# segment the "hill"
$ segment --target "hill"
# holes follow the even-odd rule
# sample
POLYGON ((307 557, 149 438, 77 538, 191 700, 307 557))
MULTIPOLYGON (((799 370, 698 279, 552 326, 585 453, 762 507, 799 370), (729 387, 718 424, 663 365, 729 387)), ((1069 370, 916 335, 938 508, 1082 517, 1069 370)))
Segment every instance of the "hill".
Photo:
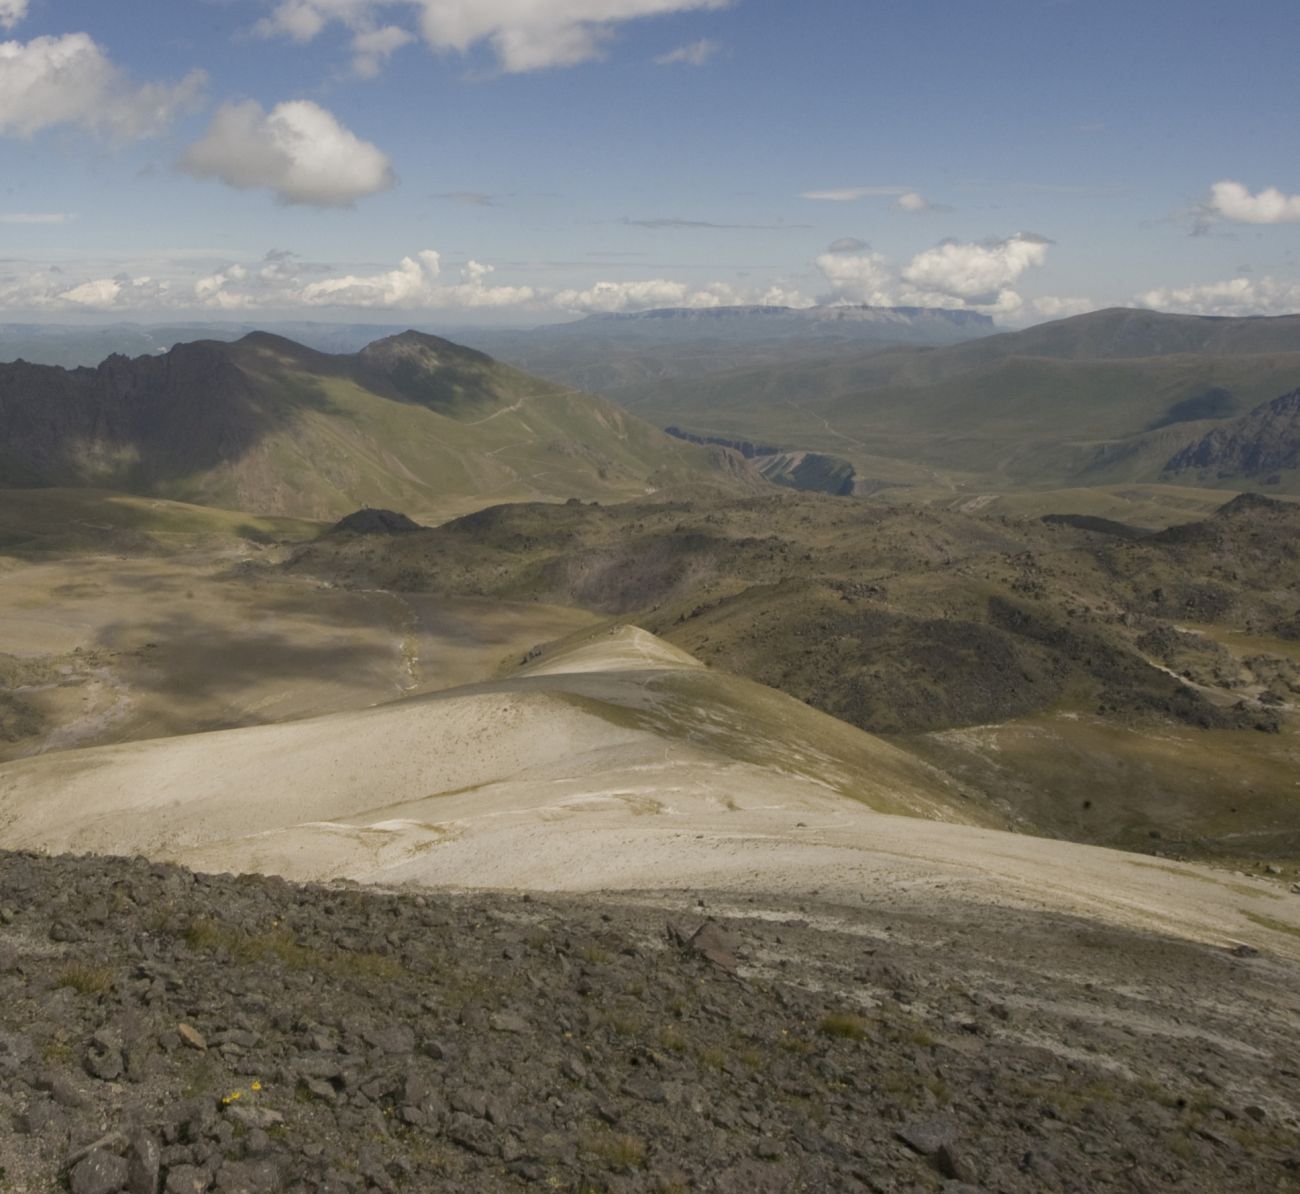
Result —
MULTIPOLYGON (((1294 388, 1300 375, 1300 316, 1225 320, 1114 309, 941 348, 885 350, 867 355, 776 363, 764 367, 664 378, 611 391, 631 410, 660 426, 675 426, 693 434, 762 443, 785 451, 806 450, 840 456, 855 468, 859 493, 890 488, 932 497, 946 488, 999 490, 1158 481, 1170 459, 1216 426, 1294 388)), ((1279 492, 1300 491, 1300 480, 1292 470, 1273 483, 1279 492)))
POLYGON ((59 753, 0 766, 0 848, 147 856, 214 872, 258 871, 303 880, 350 878, 376 883, 571 891, 705 890, 800 891, 810 885, 839 900, 944 872, 959 877, 967 894, 1015 908, 1024 902, 1129 928, 1143 926, 1194 939, 1241 938, 1292 955, 1291 910, 1276 929, 1253 915, 1255 892, 1207 898, 1201 873, 1190 867, 1150 868, 1142 858, 996 831, 952 780, 908 753, 759 685, 717 672, 642 630, 620 626, 580 635, 501 679, 324 718, 59 753))
POLYGON ((355 355, 328 355, 262 332, 232 343, 208 341, 179 345, 160 357, 110 357, 98 367, 71 370, 18 363, 0 366, 0 486, 97 487, 283 517, 333 519, 364 505, 400 508, 422 518, 441 518, 500 497, 628 497, 667 483, 699 481, 757 489, 762 482, 729 454, 673 440, 605 401, 537 379, 445 340, 410 332, 376 342, 355 355))
POLYGON ((296 549, 285 569, 347 587, 546 602, 631 619, 711 664, 762 682, 923 756, 957 779, 972 806, 1036 832, 1137 849, 1289 856, 1299 847, 1294 788, 1295 728, 1290 717, 1300 695, 1295 592, 1300 589, 1300 505, 1240 498, 1209 518, 1155 534, 1097 519, 1025 520, 883 506, 804 493, 733 501, 637 503, 619 507, 499 507, 379 544, 331 535, 296 549))

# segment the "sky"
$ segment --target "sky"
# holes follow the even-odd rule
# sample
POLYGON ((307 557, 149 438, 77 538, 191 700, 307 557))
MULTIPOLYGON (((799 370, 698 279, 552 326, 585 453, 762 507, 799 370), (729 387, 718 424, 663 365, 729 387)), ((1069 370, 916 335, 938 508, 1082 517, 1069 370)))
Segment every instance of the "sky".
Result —
POLYGON ((0 322, 314 319, 449 326, 547 323, 597 312, 748 303, 909 305, 979 310, 1012 328, 1113 305, 1231 316, 1300 311, 1300 94, 1290 85, 1300 33, 1295 0, 800 0, 100 0, 0 0, 0 322))

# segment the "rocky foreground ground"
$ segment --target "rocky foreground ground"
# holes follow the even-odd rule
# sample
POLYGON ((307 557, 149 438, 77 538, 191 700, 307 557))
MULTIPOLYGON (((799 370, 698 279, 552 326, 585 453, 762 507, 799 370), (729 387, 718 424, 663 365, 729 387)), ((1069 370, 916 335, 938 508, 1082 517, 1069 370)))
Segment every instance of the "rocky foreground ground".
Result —
POLYGON ((870 907, 701 893, 616 898, 388 893, 349 887, 297 887, 265 877, 200 876, 151 862, 0 855, 0 1191, 102 1194, 551 1190, 572 1191, 1233 1191, 1300 1191, 1300 969, 1227 942, 1199 945, 1099 928, 1086 922, 962 905, 870 907))

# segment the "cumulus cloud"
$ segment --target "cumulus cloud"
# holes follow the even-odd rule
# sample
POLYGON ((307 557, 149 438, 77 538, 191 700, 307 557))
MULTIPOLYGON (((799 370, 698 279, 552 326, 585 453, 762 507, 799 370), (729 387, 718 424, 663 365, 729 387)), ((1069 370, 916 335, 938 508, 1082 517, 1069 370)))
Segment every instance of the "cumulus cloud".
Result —
POLYGON ((990 307, 1002 311, 1014 310, 1021 305, 1021 299, 1009 288, 1027 269, 1044 265, 1051 241, 1033 234, 1021 233, 1004 240, 985 243, 966 243, 946 241, 917 255, 901 272, 902 280, 921 295, 954 298, 974 307, 990 307))
POLYGON ((466 53, 480 43, 488 44, 507 73, 573 65, 597 58, 619 24, 634 19, 691 11, 724 9, 734 0, 278 0, 271 14, 256 27, 265 35, 284 35, 301 42, 313 40, 330 22, 338 21, 357 32, 378 28, 380 12, 398 8, 416 11, 423 36, 434 50, 466 53))
POLYGON ((330 306, 414 309, 503 307, 523 304, 535 298, 535 291, 528 287, 493 286, 487 281, 494 268, 471 259, 461 271, 459 283, 441 282, 441 260, 439 252, 426 250, 402 260, 395 269, 371 275, 349 275, 310 283, 300 291, 299 300, 307 306, 330 306))
POLYGON ((1225 281, 1177 287, 1152 289, 1138 296, 1135 301, 1137 305, 1164 311, 1204 315, 1227 316, 1276 315, 1300 311, 1300 283, 1279 281, 1269 276, 1258 278, 1239 276, 1225 281))
POLYGON ((894 305, 895 276, 886 258, 863 245, 862 251, 842 250, 829 252, 817 258, 815 263, 832 288, 834 300, 880 306, 894 305))
POLYGON ((721 47, 717 42, 706 38, 679 47, 654 59, 655 64, 665 66, 678 64, 699 67, 704 66, 716 56, 721 47))
POLYGON ((374 145, 358 138, 328 111, 312 101, 300 100, 281 103, 267 114, 255 100, 224 104, 216 113, 204 137, 190 147, 178 166, 198 178, 216 178, 237 189, 270 189, 281 203, 348 208, 358 199, 386 190, 395 182, 389 158, 374 145))
POLYGON ((11 29, 27 16, 28 0, 0 0, 0 28, 11 29))
POLYGON ((1300 195, 1287 195, 1275 187, 1269 187, 1253 195, 1244 184, 1224 179, 1212 185, 1210 198, 1205 210, 1212 216, 1235 222, 1251 224, 1272 224, 1300 222, 1300 195))
POLYGON ((826 301, 862 303, 875 306, 969 307, 995 314, 1010 314, 1023 307, 1023 299, 1011 286, 1027 269, 1044 264, 1051 241, 1027 232, 1001 241, 966 243, 947 241, 918 254, 897 272, 885 257, 866 248, 848 248, 854 243, 849 237, 816 259, 815 263, 832 288, 826 301))
POLYGON ((835 240, 828 247, 827 252, 832 254, 843 253, 858 253, 870 248, 869 243, 856 237, 843 237, 835 240))
POLYGON ((203 71, 194 71, 176 84, 136 83, 110 60, 88 33, 38 37, 27 43, 16 41, 0 42, 0 134, 27 137, 56 126, 73 126, 122 142, 161 134, 178 112, 194 105, 207 79, 203 71))
POLYGON ((863 186, 859 187, 836 188, 823 190, 813 190, 802 192, 800 197, 807 200, 831 202, 851 202, 870 197, 900 197, 912 193, 911 188, 900 186, 863 186))

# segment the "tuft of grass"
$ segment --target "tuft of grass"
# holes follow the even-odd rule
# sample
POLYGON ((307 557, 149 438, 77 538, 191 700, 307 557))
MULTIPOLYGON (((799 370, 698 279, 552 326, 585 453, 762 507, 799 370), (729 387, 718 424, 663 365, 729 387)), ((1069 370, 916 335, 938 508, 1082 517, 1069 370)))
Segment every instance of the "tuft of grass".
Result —
POLYGON ((290 971, 317 971, 338 979, 395 980, 403 975, 404 969, 398 960, 381 954, 323 950, 302 945, 287 931, 278 929, 252 935, 234 931, 208 919, 192 921, 185 934, 186 943, 193 951, 207 953, 226 952, 234 962, 249 965, 276 959, 290 971))
POLYGON ((57 986, 61 988, 69 988, 82 995, 102 996, 110 992, 114 984, 113 971, 106 967, 99 967, 82 964, 70 964, 62 969, 57 976, 57 986))
POLYGON ((661 1032, 659 1038, 661 1046, 670 1052, 681 1053, 687 1049, 687 1039, 676 1026, 667 1026, 661 1032))
POLYGON ((819 1030, 823 1035, 838 1039, 860 1041, 868 1039, 868 1023, 863 1017, 850 1013, 830 1013, 819 1022, 819 1030))
POLYGON ((610 1130, 590 1135, 584 1143, 585 1151, 603 1162, 610 1168, 619 1172, 628 1172, 644 1165, 648 1151, 646 1142, 641 1138, 627 1134, 617 1134, 610 1130))

